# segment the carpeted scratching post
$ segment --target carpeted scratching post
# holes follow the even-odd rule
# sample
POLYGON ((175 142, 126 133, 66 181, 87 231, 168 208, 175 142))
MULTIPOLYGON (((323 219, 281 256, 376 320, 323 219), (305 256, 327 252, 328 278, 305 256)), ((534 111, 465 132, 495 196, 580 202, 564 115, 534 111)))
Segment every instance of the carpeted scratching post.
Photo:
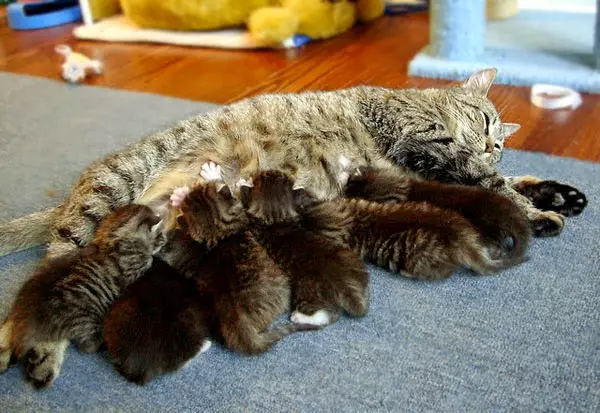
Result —
POLYGON ((432 0, 430 7, 430 33, 431 53, 437 57, 453 60, 467 60, 476 58, 483 52, 485 44, 485 0, 432 0))

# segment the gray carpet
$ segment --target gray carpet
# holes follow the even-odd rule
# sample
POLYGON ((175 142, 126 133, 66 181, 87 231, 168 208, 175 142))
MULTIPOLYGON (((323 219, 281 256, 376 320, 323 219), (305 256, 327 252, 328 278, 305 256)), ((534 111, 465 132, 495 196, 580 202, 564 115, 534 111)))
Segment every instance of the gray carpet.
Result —
MULTIPOLYGON (((460 274, 443 283, 412 282, 372 267, 372 302, 369 316, 360 320, 343 319, 325 330, 291 336, 262 357, 240 357, 217 346, 193 361, 184 371, 160 379, 143 388, 128 383, 113 371, 103 355, 82 356, 70 348, 62 373, 52 389, 40 392, 30 389, 18 367, 0 376, 0 411, 113 411, 144 412, 185 411, 246 411, 267 412, 290 411, 436 411, 460 412, 503 411, 600 411, 600 165, 517 151, 507 151, 502 167, 508 174, 531 174, 565 180, 585 190, 590 204, 583 216, 570 219, 561 238, 534 240, 530 253, 532 260, 519 267, 488 278, 460 274)), ((44 80, 0 74, 0 219, 9 219, 55 203, 86 163, 175 120, 210 107, 202 104, 156 96, 84 87, 72 87, 44 80)), ((42 251, 35 249, 0 258, 0 317, 4 317, 22 280, 32 271, 42 251)))

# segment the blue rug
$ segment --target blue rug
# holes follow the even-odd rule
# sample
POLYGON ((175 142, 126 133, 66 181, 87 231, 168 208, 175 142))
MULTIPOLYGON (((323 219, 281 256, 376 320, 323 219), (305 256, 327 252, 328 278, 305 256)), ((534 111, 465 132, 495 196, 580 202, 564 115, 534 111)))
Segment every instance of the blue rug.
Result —
MULTIPOLYGON (((557 411, 600 411, 600 165, 518 151, 507 151, 501 168, 508 174, 530 174, 564 180, 585 190, 590 204, 582 216, 570 219, 560 238, 534 240, 530 252, 531 260, 521 266, 487 278, 460 274, 439 283, 416 282, 370 267, 372 299, 369 315, 361 320, 344 319, 322 331, 293 335, 262 356, 242 357, 215 346, 179 373, 161 378, 142 388, 129 383, 115 373, 103 354, 83 356, 70 348, 61 375, 50 390, 36 392, 24 381, 20 367, 0 375, 0 412, 81 411, 173 412, 390 411, 406 412, 557 411)), ((156 96, 84 87, 70 87, 47 80, 0 74, 0 219, 8 219, 54 203, 89 161, 166 124, 208 108, 205 104, 156 96)), ((31 273, 42 253, 38 248, 0 258, 0 318, 4 317, 21 283, 31 273)))
POLYGON ((474 60, 462 61, 452 61, 430 55, 428 46, 409 63, 409 74, 417 76, 457 80, 465 79, 477 69, 492 67, 500 68, 496 83, 528 86, 537 83, 549 83, 570 87, 580 91, 600 93, 600 71, 595 69, 596 59, 593 54, 595 18, 593 14, 534 11, 522 10, 517 16, 501 21, 488 21, 486 28, 486 48, 483 54, 474 60))

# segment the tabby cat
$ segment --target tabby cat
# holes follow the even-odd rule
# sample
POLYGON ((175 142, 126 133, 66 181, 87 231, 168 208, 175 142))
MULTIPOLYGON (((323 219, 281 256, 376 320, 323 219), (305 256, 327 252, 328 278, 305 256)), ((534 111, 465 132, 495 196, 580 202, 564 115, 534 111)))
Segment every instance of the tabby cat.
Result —
POLYGON ((291 318, 293 322, 323 326, 334 322, 339 318, 341 309, 354 317, 363 317, 368 309, 368 274, 363 263, 358 254, 345 245, 343 241, 346 229, 347 217, 341 214, 318 225, 302 225, 306 223, 320 220, 322 216, 313 216, 310 210, 299 211, 297 198, 300 190, 293 191, 294 181, 282 172, 270 170, 262 172, 255 176, 251 184, 243 184, 241 188, 242 200, 248 211, 252 224, 252 231, 276 263, 281 266, 290 279, 293 312, 291 318))
POLYGON ((518 129, 518 125, 501 122, 498 113, 486 96, 496 74, 495 68, 474 73, 463 85, 447 88, 419 89, 391 89, 363 86, 337 91, 294 94, 263 95, 243 100, 184 121, 165 131, 157 133, 90 166, 71 190, 69 198, 59 207, 22 218, 0 226, 0 254, 50 241, 49 253, 55 255, 89 243, 103 217, 118 206, 134 202, 149 204, 196 179, 203 164, 212 161, 222 166, 225 180, 231 188, 240 176, 249 178, 260 170, 277 169, 288 173, 320 199, 336 198, 343 188, 335 178, 338 154, 345 153, 356 166, 369 165, 387 169, 399 164, 424 178, 450 183, 483 186, 506 196, 518 204, 539 236, 556 235, 562 231, 564 216, 579 214, 587 204, 585 196, 572 187, 526 177, 504 178, 492 165, 500 159, 505 139, 518 129))
POLYGON ((96 352, 102 343, 101 331, 105 315, 124 289, 135 281, 149 269, 153 261, 153 255, 161 246, 164 241, 160 231, 159 217, 147 206, 131 204, 117 209, 103 220, 93 240, 83 249, 43 261, 32 277, 25 282, 18 294, 7 320, 0 331, 0 370, 7 368, 10 358, 24 359, 26 366, 26 374, 36 387, 50 386, 59 372, 69 340, 73 340, 80 350, 86 352, 96 352))

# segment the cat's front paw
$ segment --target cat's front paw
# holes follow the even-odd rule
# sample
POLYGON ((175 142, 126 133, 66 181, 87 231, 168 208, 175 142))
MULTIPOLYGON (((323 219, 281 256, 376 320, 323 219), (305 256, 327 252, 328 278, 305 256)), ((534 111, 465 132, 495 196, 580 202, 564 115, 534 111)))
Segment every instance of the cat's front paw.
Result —
POLYGON ((544 180, 522 185, 522 194, 532 201, 535 207, 541 210, 548 211, 553 211, 565 216, 575 216, 581 214, 587 205, 587 199, 585 195, 577 189, 569 185, 562 184, 556 181, 548 180, 544 180))
POLYGON ((213 162, 209 162, 202 165, 200 176, 207 182, 216 181, 222 180, 222 174, 221 167, 213 162))
POLYGON ((536 237, 543 237, 556 236, 560 234, 564 226, 564 216, 553 211, 541 211, 529 220, 536 237))
POLYGON ((76 346, 77 350, 83 353, 95 353, 99 350, 102 345, 103 340, 99 334, 88 338, 74 341, 74 345, 76 346))
POLYGON ((184 187, 179 187, 174 190, 170 198, 172 207, 180 207, 185 199, 189 194, 190 192, 190 188, 186 186, 182 186, 184 187))

